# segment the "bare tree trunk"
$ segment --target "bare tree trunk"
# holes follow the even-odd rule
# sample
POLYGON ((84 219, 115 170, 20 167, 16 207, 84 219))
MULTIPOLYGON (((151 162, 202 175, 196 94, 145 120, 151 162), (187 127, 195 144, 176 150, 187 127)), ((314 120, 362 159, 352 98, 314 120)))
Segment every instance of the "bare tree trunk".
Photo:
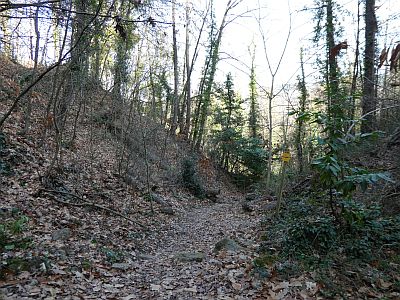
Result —
POLYGON ((257 20, 263 44, 264 53, 268 68, 271 78, 270 87, 269 91, 263 90, 266 92, 268 100, 268 163, 266 173, 266 184, 267 188, 270 188, 271 178, 272 173, 272 169, 273 137, 273 114, 272 110, 273 106, 273 101, 278 94, 282 91, 282 88, 279 92, 275 92, 275 84, 276 76, 279 70, 285 54, 288 44, 291 33, 291 15, 289 14, 290 21, 289 25, 289 29, 287 33, 285 42, 284 47, 281 53, 278 61, 276 67, 272 66, 268 52, 267 41, 261 22, 260 9, 260 2, 258 3, 259 9, 259 15, 257 20))
MULTIPOLYGON (((298 168, 299 174, 302 174, 304 169, 303 147, 304 139, 304 121, 301 117, 297 121, 298 125, 296 139, 296 143, 298 163, 298 168)), ((303 54, 303 49, 301 49, 300 57, 301 67, 301 76, 299 79, 300 101, 300 105, 299 110, 300 115, 304 114, 306 108, 307 92, 306 84, 305 79, 304 65, 303 54)))
POLYGON ((217 38, 211 42, 214 44, 210 52, 210 56, 209 60, 210 66, 209 73, 205 72, 205 76, 208 76, 206 84, 204 91, 204 100, 202 104, 202 108, 200 112, 198 132, 197 136, 197 140, 195 140, 195 149, 198 150, 200 149, 203 143, 203 137, 205 132, 207 117, 209 109, 211 102, 211 94, 213 86, 216 69, 219 59, 219 50, 222 38, 223 31, 228 23, 227 17, 230 11, 241 2, 239 1, 228 0, 226 7, 220 26, 218 30, 217 38))
POLYGON ((185 123, 186 103, 186 85, 187 83, 186 78, 187 72, 186 59, 186 55, 184 55, 184 60, 182 76, 183 87, 182 92, 179 97, 179 103, 180 105, 178 118, 179 132, 181 134, 183 134, 184 130, 185 123))
POLYGON ((360 34, 360 2, 361 0, 358 1, 357 16, 357 26, 356 43, 356 47, 354 64, 353 69, 352 80, 350 93, 351 97, 350 110, 350 114, 349 116, 350 120, 354 120, 355 116, 355 109, 356 105, 355 101, 356 95, 357 81, 359 73, 359 56, 360 48, 359 46, 360 42, 359 38, 360 34))
POLYGON ((12 39, 11 34, 12 32, 9 27, 10 25, 10 19, 5 17, 1 17, 0 20, 0 26, 3 32, 3 38, 0 50, 4 52, 7 57, 12 58, 13 49, 12 48, 12 39))
POLYGON ((101 25, 99 21, 95 19, 95 23, 94 25, 95 29, 94 44, 94 59, 92 63, 92 77, 96 83, 101 83, 100 73, 101 61, 102 46, 100 45, 100 41, 101 25))
POLYGON ((173 0, 172 5, 172 17, 173 25, 172 23, 173 33, 173 57, 174 79, 174 94, 172 107, 171 124, 171 128, 170 130, 172 134, 176 133, 177 126, 177 122, 179 111, 179 103, 178 86, 179 82, 178 65, 177 44, 176 31, 176 2, 177 1, 173 0))
MULTIPOLYGON (((377 27, 377 23, 375 13, 375 0, 366 0, 365 9, 365 41, 364 64, 364 78, 363 87, 362 110, 362 115, 366 115, 367 113, 376 110, 375 83, 375 38, 377 27)), ((361 132, 367 132, 376 128, 376 118, 375 114, 369 114, 362 121, 361 128, 361 132)))
POLYGON ((149 75, 150 79, 151 99, 151 119, 152 117, 153 121, 156 121, 157 117, 156 108, 156 92, 155 87, 153 70, 151 66, 150 65, 149 75))
MULTIPOLYGON (((34 54, 33 61, 34 59, 34 66, 32 72, 32 77, 35 76, 37 70, 38 64, 39 53, 40 41, 39 20, 39 9, 41 1, 42 0, 38 0, 38 5, 35 12, 34 23, 34 27, 36 38, 34 54)), ((30 95, 27 97, 26 102, 25 116, 24 117, 25 121, 24 126, 22 133, 25 134, 29 131, 31 124, 32 101, 32 94, 33 90, 31 90, 30 95)))
MULTIPOLYGON (((198 116, 196 112, 199 113, 199 108, 195 110, 195 119, 193 123, 196 126, 192 126, 192 130, 190 130, 192 122, 192 115, 191 111, 192 107, 191 86, 191 76, 195 62, 198 56, 198 50, 203 31, 207 20, 207 16, 211 6, 209 3, 205 12, 202 20, 202 24, 200 28, 193 54, 190 65, 188 64, 189 50, 189 45, 190 41, 186 41, 187 49, 186 54, 185 52, 186 58, 186 64, 188 68, 187 71, 188 72, 187 77, 187 81, 185 85, 186 89, 186 99, 187 103, 186 106, 186 120, 184 132, 185 136, 191 140, 195 140, 194 136, 198 134, 194 132, 197 130, 198 116)), ((187 23, 187 27, 186 38, 188 38, 188 33, 190 33, 189 27, 190 23, 190 13, 189 4, 187 4, 187 12, 186 10, 187 16, 186 15, 187 23)))
POLYGON ((189 38, 190 28, 189 30, 190 22, 190 12, 189 1, 187 1, 186 5, 186 42, 185 46, 186 68, 187 73, 186 78, 186 116, 185 123, 184 132, 183 132, 186 138, 188 137, 189 129, 190 129, 191 115, 191 67, 189 59, 189 50, 190 42, 189 38))
POLYGON ((335 35, 333 11, 333 5, 332 0, 326 0, 326 23, 325 27, 326 31, 327 58, 327 67, 326 78, 328 98, 328 112, 331 117, 333 113, 332 110, 338 108, 338 93, 339 89, 338 78, 338 72, 337 68, 336 55, 333 55, 333 49, 335 46, 335 42, 334 35, 335 35))

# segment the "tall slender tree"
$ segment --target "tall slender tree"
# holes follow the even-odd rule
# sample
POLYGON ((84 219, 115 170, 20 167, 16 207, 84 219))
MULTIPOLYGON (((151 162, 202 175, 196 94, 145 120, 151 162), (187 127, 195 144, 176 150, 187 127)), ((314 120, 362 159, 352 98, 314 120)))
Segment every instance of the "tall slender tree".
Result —
POLYGON ((350 104, 349 117, 350 121, 355 119, 356 104, 356 99, 357 85, 359 77, 359 71, 360 49, 360 18, 361 20, 360 12, 361 0, 358 0, 357 11, 357 23, 355 47, 355 54, 352 73, 352 78, 350 90, 350 104))
POLYGON ((128 71, 129 52, 133 47, 135 39, 133 33, 134 25, 123 21, 125 18, 129 17, 134 5, 131 2, 123 1, 119 8, 119 15, 115 17, 115 24, 116 33, 115 37, 116 43, 116 57, 114 65, 114 76, 113 99, 114 97, 113 106, 113 110, 114 118, 117 118, 120 114, 122 108, 123 98, 123 90, 126 85, 129 76, 128 71))
POLYGON ((186 75, 186 87, 185 85, 186 90, 185 94, 186 98, 184 101, 186 101, 186 116, 183 133, 187 139, 190 127, 191 119, 191 77, 192 65, 190 62, 190 36, 189 38, 190 32, 190 7, 189 0, 186 0, 186 19, 185 52, 186 75))
POLYGON ((251 53, 251 62, 250 77, 249 90, 250 94, 249 98, 250 102, 249 121, 250 137, 254 138, 254 139, 258 137, 260 127, 259 120, 259 112, 258 97, 256 80, 255 63, 255 52, 256 48, 254 44, 253 50, 249 49, 251 53))
MULTIPOLYGON (((221 43, 224 30, 229 22, 228 21, 228 16, 229 12, 237 6, 241 1, 239 0, 229 0, 226 6, 221 23, 218 29, 215 34, 211 30, 210 39, 210 46, 209 57, 206 62, 204 86, 204 89, 200 99, 201 99, 201 107, 198 126, 196 133, 196 138, 194 142, 195 149, 199 150, 203 142, 204 133, 205 131, 207 118, 211 101, 212 91, 214 80, 215 74, 217 69, 217 65, 219 61, 219 51, 221 43)), ((211 9, 211 14, 213 14, 213 9, 211 9)))
POLYGON ((326 80, 326 84, 328 100, 328 111, 331 112, 334 106, 338 104, 338 93, 339 89, 338 74, 338 68, 337 63, 336 56, 333 50, 335 46, 335 29, 334 20, 333 5, 334 5, 332 0, 325 0, 326 18, 326 22, 325 26, 326 34, 327 63, 326 80))
POLYGON ((361 126, 361 131, 366 132, 374 129, 376 125, 376 117, 374 111, 377 105, 376 101, 375 92, 375 51, 377 23, 375 12, 375 0, 365 0, 365 39, 364 62, 364 73, 362 107, 362 115, 364 115, 361 126))
POLYGON ((179 111, 179 100, 178 89, 179 85, 178 62, 178 51, 177 46, 176 23, 176 2, 177 1, 173 0, 172 5, 172 26, 173 34, 172 32, 173 40, 173 58, 174 80, 174 93, 173 102, 171 108, 172 108, 171 119, 171 126, 170 130, 172 134, 176 133, 179 111))
MULTIPOLYGON (((34 20, 35 42, 33 60, 34 65, 33 66, 32 75, 32 79, 36 74, 38 66, 40 49, 40 41, 39 18, 39 13, 41 0, 38 0, 37 4, 39 5, 35 8, 34 20)), ((25 122, 23 130, 24 135, 25 134, 29 131, 31 124, 32 102, 32 93, 30 93, 29 98, 28 96, 26 100, 25 117, 25 122)))
POLYGON ((265 59, 266 59, 268 69, 271 79, 269 85, 269 89, 263 89, 267 97, 268 115, 268 161, 266 173, 266 184, 267 188, 270 188, 272 171, 273 155, 274 121, 273 123, 273 105, 274 99, 284 90, 282 89, 276 90, 276 82, 277 76, 279 71, 288 46, 289 39, 291 35, 292 29, 291 16, 289 13, 289 27, 283 47, 275 66, 274 67, 270 58, 269 49, 272 47, 267 44, 267 40, 265 32, 261 22, 262 19, 261 14, 261 9, 260 2, 258 2, 258 10, 259 14, 257 19, 258 27, 261 36, 265 59))
POLYGON ((242 112, 243 110, 241 106, 242 102, 241 98, 235 93, 233 79, 231 73, 228 73, 224 84, 216 88, 216 96, 219 100, 221 104, 215 111, 214 120, 214 125, 217 129, 213 134, 214 145, 215 145, 219 163, 226 171, 230 172, 234 166, 237 159, 239 145, 243 135, 243 121, 242 112))
POLYGON ((297 119, 297 126, 296 131, 295 144, 297 152, 298 166, 298 170, 299 174, 302 174, 304 169, 303 147, 305 131, 305 123, 302 117, 304 115, 306 108, 306 103, 308 95, 305 78, 304 63, 304 56, 303 49, 301 49, 300 54, 300 63, 301 73, 298 79, 298 89, 300 93, 299 102, 299 116, 297 119))

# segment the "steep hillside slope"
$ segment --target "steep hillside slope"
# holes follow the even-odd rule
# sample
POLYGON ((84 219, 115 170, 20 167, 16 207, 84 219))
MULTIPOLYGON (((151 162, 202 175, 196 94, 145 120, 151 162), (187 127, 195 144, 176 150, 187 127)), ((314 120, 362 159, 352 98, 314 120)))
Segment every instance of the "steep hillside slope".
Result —
MULTIPOLYGON (((23 99, 15 111, 6 122, 0 133, 0 200, 2 263, 0 267, 1 287, 5 294, 18 299, 23 296, 35 298, 48 294, 41 284, 48 281, 57 281, 59 286, 67 278, 81 276, 101 276, 93 270, 98 267, 109 269, 116 263, 137 261, 142 253, 148 255, 163 236, 155 234, 182 216, 193 207, 205 207, 213 205, 215 201, 237 201, 240 196, 207 158, 198 155, 198 175, 205 191, 212 199, 197 199, 184 185, 182 179, 182 163, 185 159, 193 160, 190 148, 185 141, 172 138, 160 125, 138 116, 121 139, 122 123, 110 122, 107 116, 108 110, 109 93, 96 86, 91 87, 82 105, 72 105, 62 142, 58 141, 53 116, 46 116, 55 74, 51 73, 28 94, 32 103, 30 131, 24 132, 27 97, 23 99), (29 286, 35 277, 39 285, 29 286), (84 111, 75 119, 78 110, 84 111), (58 146, 59 154, 55 155, 58 146), (121 157, 129 157, 124 161, 121 157)), ((30 70, 1 57, 0 115, 4 114, 12 104, 13 100, 23 87, 23 78, 30 70)))

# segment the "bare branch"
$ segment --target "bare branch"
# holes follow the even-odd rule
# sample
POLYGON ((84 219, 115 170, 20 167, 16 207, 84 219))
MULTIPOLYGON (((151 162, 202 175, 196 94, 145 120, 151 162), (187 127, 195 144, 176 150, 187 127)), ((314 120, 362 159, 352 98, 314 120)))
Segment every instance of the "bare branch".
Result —
POLYGON ((75 203, 67 201, 62 200, 57 198, 53 198, 55 201, 63 204, 68 205, 79 207, 83 207, 86 206, 98 208, 118 216, 135 224, 138 225, 143 228, 147 228, 145 226, 139 222, 132 219, 117 211, 102 205, 96 204, 97 203, 87 201, 82 197, 72 193, 62 191, 46 189, 42 189, 38 191, 40 192, 38 193, 43 192, 50 193, 54 194, 54 193, 58 194, 67 195, 80 200, 82 202, 80 203, 75 203))
POLYGON ((4 4, 2 2, 0 5, 0 12, 1 12, 9 10, 22 8, 31 7, 40 7, 44 5, 42 4, 47 4, 58 3, 61 1, 59 0, 50 0, 52 1, 47 1, 39 3, 14 3, 8 2, 4 4))
POLYGON ((39 82, 51 71, 60 65, 77 46, 80 42, 83 35, 90 25, 96 18, 101 9, 102 1, 100 3, 97 10, 97 14, 93 16, 86 26, 82 31, 81 34, 74 45, 62 56, 60 52, 60 57, 56 63, 49 67, 44 71, 30 84, 16 97, 12 105, 6 113, 1 117, 0 122, 0 128, 2 128, 4 124, 7 119, 12 113, 16 108, 20 100, 39 82))

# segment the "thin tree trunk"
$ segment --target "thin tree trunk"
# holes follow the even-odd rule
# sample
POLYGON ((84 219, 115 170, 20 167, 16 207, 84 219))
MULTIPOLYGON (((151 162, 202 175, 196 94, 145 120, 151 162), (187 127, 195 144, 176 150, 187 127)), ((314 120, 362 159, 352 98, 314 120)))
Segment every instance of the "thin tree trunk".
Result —
POLYGON ((3 33, 3 40, 0 40, 1 43, 2 41, 2 46, 0 50, 4 51, 5 55, 11 59, 13 54, 12 39, 11 33, 12 35, 12 31, 10 28, 11 24, 10 21, 11 19, 5 17, 1 17, 0 20, 0 25, 2 29, 3 33))
POLYGON ((333 12, 333 5, 332 0, 326 0, 326 23, 325 27, 326 31, 327 55, 328 58, 327 63, 327 81, 328 103, 328 113, 332 116, 334 110, 338 109, 339 104, 338 101, 338 90, 339 92, 338 83, 338 73, 337 68, 336 55, 331 55, 333 54, 332 50, 335 46, 335 41, 334 37, 335 33, 334 21, 333 12))
POLYGON ((250 81, 249 87, 250 89, 250 103, 249 122, 250 136, 255 140, 258 136, 258 128, 259 130, 258 121, 258 115, 257 94, 255 68, 255 45, 252 52, 251 51, 249 47, 249 49, 251 56, 252 62, 251 60, 250 81))
POLYGON ((186 79, 186 114, 185 125, 183 133, 186 138, 188 137, 190 127, 191 117, 191 67, 189 59, 189 54, 190 48, 189 50, 190 42, 189 38, 190 28, 189 30, 190 22, 190 12, 189 1, 187 0, 186 5, 186 41, 185 46, 186 68, 186 72, 187 70, 186 79))
POLYGON ((266 185, 268 188, 270 187, 272 171, 272 166, 273 140, 272 142, 273 136, 273 118, 272 107, 274 96, 273 94, 274 90, 274 85, 275 81, 273 76, 271 83, 270 91, 268 95, 268 155, 268 164, 267 168, 266 185))
POLYGON ((179 80, 178 75, 179 77, 178 70, 178 56, 176 32, 176 2, 177 1, 173 0, 172 7, 172 17, 173 25, 172 23, 173 35, 173 58, 174 80, 174 94, 172 107, 171 124, 171 128, 170 130, 172 134, 176 133, 177 126, 177 122, 179 111, 179 103, 178 88, 179 80))
MULTIPOLYGON (((375 13, 375 0, 366 0, 365 9, 365 41, 364 64, 364 78, 363 87, 362 110, 362 114, 365 115, 369 112, 376 110, 375 83, 375 38, 377 27, 377 23, 375 13)), ((376 125, 376 118, 375 114, 369 114, 362 121, 361 128, 361 132, 367 132, 373 130, 376 125)))
MULTIPOLYGON (((304 122, 302 118, 299 118, 297 122, 298 122, 297 134, 296 139, 296 143, 298 163, 298 168, 299 174, 302 174, 304 169, 303 149, 304 135, 304 122)), ((305 79, 304 66, 303 53, 303 49, 301 49, 300 59, 301 65, 301 77, 299 82, 300 98, 300 112, 299 110, 300 115, 304 114, 306 106, 307 95, 307 91, 305 79)))
MULTIPOLYGON (((264 52, 268 67, 271 78, 270 88, 269 91, 263 90, 266 92, 268 100, 268 144, 267 142, 268 150, 268 163, 266 173, 266 187, 270 188, 272 169, 273 137, 273 115, 272 111, 274 98, 282 91, 282 89, 277 93, 274 92, 276 76, 279 70, 288 46, 289 39, 291 34, 291 18, 289 14, 290 23, 289 24, 289 29, 287 34, 285 43, 279 59, 275 68, 274 69, 272 65, 268 53, 267 41, 263 29, 261 25, 261 16, 259 15, 257 20, 259 28, 259 31, 261 35, 263 44, 264 52)), ((259 8, 260 12, 260 2, 258 2, 259 8)))
MULTIPOLYGON (((35 76, 37 70, 38 64, 39 53, 40 43, 39 19, 39 11, 41 0, 38 0, 38 5, 35 12, 34 23, 34 27, 36 38, 33 61, 34 59, 34 66, 32 72, 32 77, 35 76)), ((24 118, 25 120, 23 131, 22 134, 27 134, 30 128, 31 124, 32 102, 32 94, 33 90, 31 90, 30 95, 27 97, 26 102, 26 109, 24 118)))
POLYGON ((351 121, 353 121, 355 117, 355 111, 356 105, 355 101, 356 95, 357 81, 359 73, 358 71, 359 63, 359 56, 360 48, 359 46, 360 42, 359 38, 360 34, 360 7, 361 3, 360 2, 361 0, 358 1, 357 16, 357 28, 356 41, 355 58, 353 68, 352 80, 350 93, 351 97, 350 109, 350 113, 349 117, 351 121))
POLYGON ((149 74, 150 80, 151 98, 151 119, 152 117, 153 121, 156 121, 157 114, 156 113, 156 93, 154 80, 154 76, 153 71, 151 66, 150 69, 149 74))
POLYGON ((229 12, 236 4, 230 0, 227 5, 224 14, 222 21, 219 28, 217 37, 215 41, 211 41, 214 45, 211 50, 210 55, 210 74, 204 73, 208 76, 204 96, 204 100, 202 106, 198 133, 197 138, 195 142, 195 149, 198 151, 203 143, 203 138, 205 131, 206 124, 210 103, 211 105, 211 94, 213 86, 214 80, 217 64, 219 60, 219 49, 222 38, 222 34, 227 22, 227 16, 229 12))

